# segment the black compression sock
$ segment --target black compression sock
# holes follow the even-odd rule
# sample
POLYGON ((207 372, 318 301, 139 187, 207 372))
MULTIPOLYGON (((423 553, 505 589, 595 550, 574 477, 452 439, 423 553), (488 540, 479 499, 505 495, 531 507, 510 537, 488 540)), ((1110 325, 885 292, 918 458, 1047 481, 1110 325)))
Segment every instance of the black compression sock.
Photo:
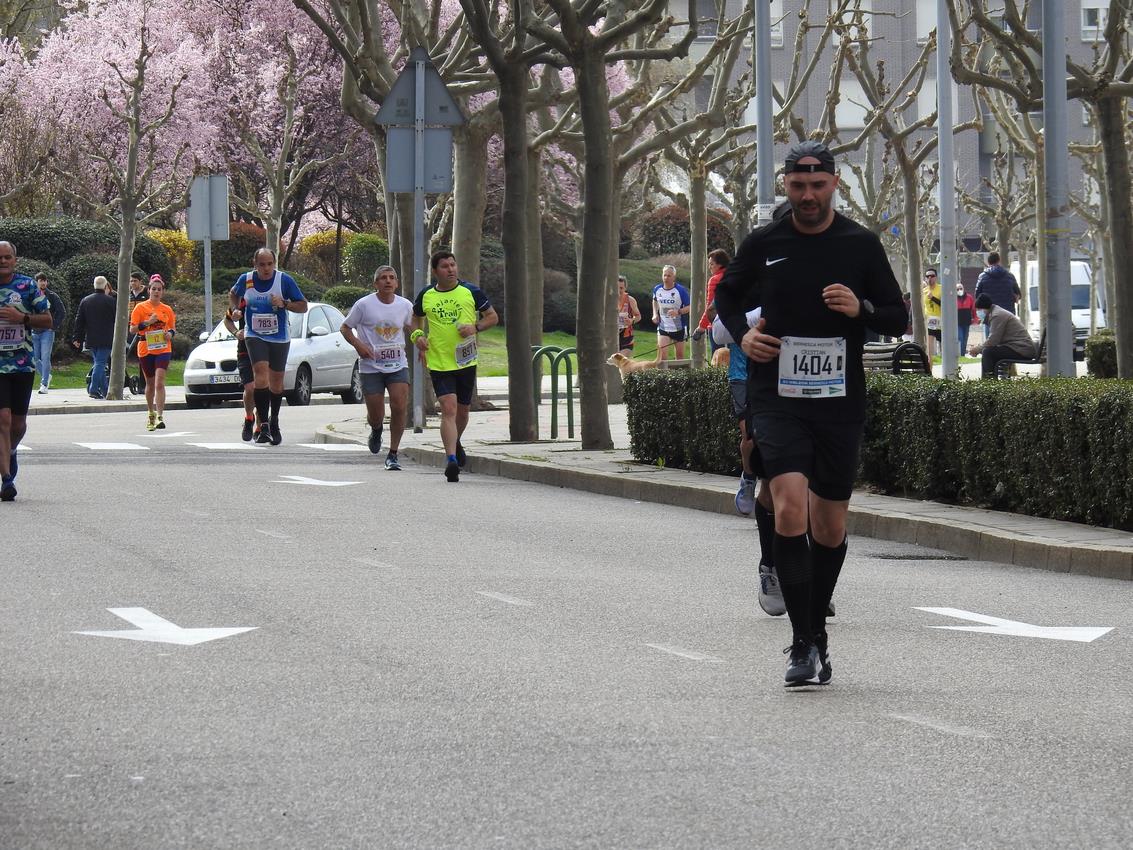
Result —
POLYGON ((829 604, 833 595, 847 551, 847 542, 845 538, 838 547, 830 548, 811 541, 811 555, 813 578, 813 586, 811 602, 811 610, 812 626, 816 632, 825 630, 825 620, 829 604))
POLYGON ((773 542, 774 538, 774 513, 765 508, 757 499, 754 511, 754 515, 757 525, 760 547, 760 563, 769 566, 774 566, 773 542))
POLYGON ((282 393, 270 393, 270 415, 272 419, 278 419, 279 412, 283 398, 282 393))
POLYGON ((255 407, 261 424, 266 424, 268 420, 271 397, 270 389, 266 388, 255 388, 253 394, 255 407))
POLYGON ((773 547, 774 559, 785 606, 791 622, 795 639, 802 638, 809 642, 813 636, 811 621, 812 570, 810 545, 806 534, 790 537, 775 533, 773 547))

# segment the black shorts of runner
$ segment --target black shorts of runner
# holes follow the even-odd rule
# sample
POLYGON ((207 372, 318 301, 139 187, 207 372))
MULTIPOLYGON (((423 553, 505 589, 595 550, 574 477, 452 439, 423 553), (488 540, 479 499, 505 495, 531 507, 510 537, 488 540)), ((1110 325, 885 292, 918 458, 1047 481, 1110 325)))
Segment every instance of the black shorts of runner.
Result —
POLYGON ((934 330, 930 329, 927 331, 929 336, 939 341, 941 340, 941 330, 938 329, 934 330))
POLYGON ((769 479, 791 472, 801 473, 808 479, 810 491, 827 500, 844 501, 850 498, 857 477, 860 446, 864 430, 864 423, 814 422, 776 411, 761 411, 752 413, 750 423, 763 463, 765 477, 769 479))
POLYGON ((667 331, 658 329, 658 336, 665 336, 675 342, 684 342, 686 338, 686 331, 683 327, 676 331, 667 331))
POLYGON ((245 341, 250 360, 253 364, 266 361, 271 371, 276 372, 285 372, 290 345, 290 340, 283 342, 272 342, 256 338, 249 337, 245 341))
POLYGON ((237 361, 237 367, 240 377, 241 384, 245 385, 254 383, 254 373, 251 362, 246 352, 238 352, 237 361))
POLYGON ((747 385, 746 381, 731 380, 728 383, 732 401, 733 413, 737 419, 747 422, 749 415, 747 401, 747 385))
POLYGON ((26 416, 29 409, 35 373, 31 372, 0 373, 0 409, 9 409, 12 415, 19 416, 26 416))
POLYGON ((632 350, 634 346, 634 337, 632 333, 627 335, 623 335, 619 334, 618 341, 618 350, 632 350))
POLYGON ((364 396, 383 395, 389 385, 399 383, 409 384, 409 368, 403 368, 397 371, 386 373, 381 372, 371 373, 364 372, 359 375, 364 396))
POLYGON ((470 405, 474 394, 476 377, 476 366, 471 366, 450 371, 439 371, 429 370, 435 394, 438 398, 444 395, 455 394, 457 403, 464 406, 470 405))
POLYGON ((157 368, 168 370, 171 360, 171 353, 165 353, 163 354, 148 354, 139 358, 139 363, 140 369, 146 377, 154 377, 157 368))

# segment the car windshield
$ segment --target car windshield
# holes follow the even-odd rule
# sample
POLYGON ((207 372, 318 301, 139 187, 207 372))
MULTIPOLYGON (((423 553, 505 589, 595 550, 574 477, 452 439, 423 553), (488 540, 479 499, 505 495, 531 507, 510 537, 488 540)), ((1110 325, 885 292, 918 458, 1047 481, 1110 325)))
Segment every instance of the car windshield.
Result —
MULTIPOLYGON (((1076 284, 1071 286, 1071 309, 1076 310, 1085 310, 1090 308, 1089 300, 1090 288, 1088 284, 1076 284)), ((1032 287, 1029 291, 1030 310, 1034 311, 1039 309, 1039 303, 1037 287, 1032 287)))

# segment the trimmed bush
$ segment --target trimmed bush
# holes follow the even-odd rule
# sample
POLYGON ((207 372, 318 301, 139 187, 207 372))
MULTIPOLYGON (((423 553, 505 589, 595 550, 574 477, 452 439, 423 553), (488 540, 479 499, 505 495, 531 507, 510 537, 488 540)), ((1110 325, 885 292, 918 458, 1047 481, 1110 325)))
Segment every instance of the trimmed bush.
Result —
POLYGON ((355 302, 369 294, 374 290, 361 287, 347 286, 335 286, 328 289, 320 300, 322 300, 335 306, 344 313, 348 312, 355 302))
MULTIPOLYGON (((1133 381, 1049 378, 1006 381, 943 381, 923 376, 895 376, 873 372, 866 374, 869 413, 862 448, 860 480, 882 491, 909 497, 972 504, 1034 516, 1133 530, 1133 429, 1124 426, 1133 420, 1133 381)), ((626 377, 625 388, 632 452, 636 460, 727 475, 737 462, 737 434, 722 370, 643 371, 626 377)))
MULTIPOLYGON (((656 210, 645 217, 641 227, 642 247, 652 255, 675 253, 686 253, 690 251, 690 227, 688 211, 676 205, 670 205, 656 210)), ((707 244, 709 250, 721 248, 734 255, 734 243, 728 223, 728 214, 709 209, 707 216, 708 222, 707 244)))
MULTIPOLYGON (((65 301, 68 311, 63 335, 66 340, 71 338, 74 323, 80 300, 94 291, 92 284, 95 276, 104 275, 110 282, 112 287, 117 289, 117 254, 105 253, 91 253, 74 256, 59 266, 53 288, 65 301)), ((131 271, 144 271, 135 266, 131 271)))
POLYGON ((154 229, 146 230, 146 235, 161 245, 169 259, 172 268, 171 277, 166 279, 170 286, 184 286, 194 280, 199 280, 201 273, 202 248, 200 243, 189 239, 183 230, 154 229))
MULTIPOLYGON (((292 255, 291 266, 300 272, 323 282, 327 285, 333 285, 336 278, 335 269, 336 253, 335 249, 336 237, 336 229, 321 230, 300 240, 298 253, 292 255)), ((356 232, 348 230, 342 230, 342 244, 343 250, 353 238, 356 232)))
POLYGON ((562 331, 573 335, 576 331, 577 307, 577 294, 570 290, 560 290, 545 296, 543 314, 543 330, 547 332, 562 331))
POLYGON ((252 266, 252 259, 256 250, 265 245, 266 239, 266 232, 264 228, 248 222, 235 221, 229 224, 229 240, 212 242, 211 255, 213 268, 227 268, 240 267, 248 271, 252 266))
POLYGON ((1114 333, 1110 328, 1103 328, 1094 335, 1087 338, 1085 345, 1088 375, 1097 378, 1114 378, 1118 377, 1116 345, 1114 333))
POLYGON ((389 248, 385 239, 374 234, 358 233, 342 248, 342 269, 345 284, 366 288, 372 286, 374 273, 379 266, 389 263, 389 248))
POLYGON ((42 273, 47 274, 50 288, 61 294, 64 292, 63 284, 54 268, 44 261, 24 258, 18 258, 16 272, 26 275, 34 279, 37 274, 42 273))
MULTIPOLYGON (((31 219, 8 218, 0 219, 0 240, 9 241, 16 245, 19 257, 39 260, 60 269, 64 262, 81 254, 110 253, 116 256, 119 249, 120 235, 116 227, 111 224, 61 216, 57 218, 31 219)), ((168 281, 171 277, 172 267, 163 246, 143 234, 137 234, 133 258, 136 268, 148 276, 156 272, 168 281)))

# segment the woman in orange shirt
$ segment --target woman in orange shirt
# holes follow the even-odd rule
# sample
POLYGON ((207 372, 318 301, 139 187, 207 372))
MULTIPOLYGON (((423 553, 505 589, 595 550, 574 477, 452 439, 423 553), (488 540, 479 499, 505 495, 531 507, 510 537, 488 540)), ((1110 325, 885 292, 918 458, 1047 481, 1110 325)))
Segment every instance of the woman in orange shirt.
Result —
POLYGON ((150 278, 148 299, 137 304, 132 310, 129 332, 138 335, 140 369, 146 377, 145 393, 148 412, 146 430, 165 429, 163 414, 166 396, 165 377, 171 359, 172 349, 172 338, 175 332, 175 312, 162 301, 165 285, 161 277, 155 274, 150 278))

